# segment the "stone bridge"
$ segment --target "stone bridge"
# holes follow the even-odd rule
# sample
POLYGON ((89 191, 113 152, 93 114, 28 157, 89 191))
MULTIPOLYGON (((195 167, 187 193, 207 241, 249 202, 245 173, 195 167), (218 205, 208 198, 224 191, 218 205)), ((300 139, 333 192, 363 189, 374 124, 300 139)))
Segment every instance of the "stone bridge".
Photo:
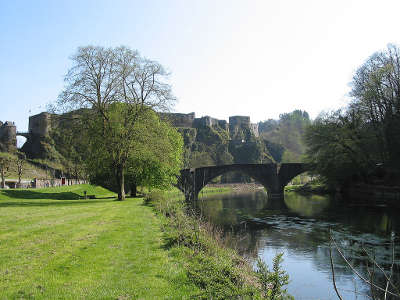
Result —
POLYGON ((307 165, 303 163, 283 163, 281 164, 269 163, 267 164, 236 164, 215 166, 203 167, 182 170, 177 183, 178 188, 184 193, 187 200, 192 201, 197 200, 200 191, 205 186, 214 178, 225 173, 233 171, 246 174, 262 184, 267 190, 269 197, 276 197, 283 198, 284 188, 294 177, 308 170, 307 165))
POLYGON ((17 131, 16 134, 16 136, 21 136, 26 138, 27 140, 30 136, 30 133, 28 132, 21 132, 17 131))

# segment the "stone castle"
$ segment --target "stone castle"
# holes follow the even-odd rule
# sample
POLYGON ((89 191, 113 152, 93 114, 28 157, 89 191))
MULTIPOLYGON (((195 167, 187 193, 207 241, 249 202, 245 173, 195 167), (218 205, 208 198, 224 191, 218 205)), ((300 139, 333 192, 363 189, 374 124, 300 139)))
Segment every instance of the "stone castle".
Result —
POLYGON ((225 130, 229 130, 232 133, 241 129, 248 128, 257 138, 259 135, 258 124, 250 122, 250 116, 229 116, 229 123, 225 120, 220 120, 207 116, 196 118, 194 112, 186 114, 182 113, 161 113, 161 118, 169 121, 174 127, 195 128, 208 126, 209 127, 215 127, 217 126, 225 130))
POLYGON ((17 143, 16 137, 17 135, 16 127, 14 122, 9 121, 5 121, 4 123, 0 121, 0 151, 5 152, 10 152, 16 149, 17 143))
MULTIPOLYGON (((6 152, 10 152, 16 149, 17 145, 17 136, 24 136, 27 140, 22 149, 30 157, 39 157, 41 150, 40 142, 48 136, 53 124, 57 124, 58 115, 54 115, 43 111, 42 113, 35 115, 29 117, 29 123, 28 132, 17 132, 15 123, 10 121, 2 122, 0 120, 0 151, 6 152)), ((196 118, 194 112, 186 114, 182 113, 160 113, 161 118, 170 122, 175 127, 187 128, 212 127, 219 127, 232 133, 236 132, 243 129, 248 129, 257 137, 259 136, 258 125, 250 123, 250 116, 233 116, 229 117, 229 123, 225 120, 220 120, 207 116, 196 118)))
POLYGON ((48 136, 51 128, 51 117, 52 115, 46 112, 42 112, 42 113, 29 117, 29 126, 28 132, 19 132, 17 131, 15 123, 10 121, 2 122, 0 120, 0 151, 7 152, 11 152, 17 149, 17 136, 24 136, 27 140, 27 144, 32 147, 23 146, 27 149, 21 149, 25 152, 29 152, 26 154, 33 154, 29 156, 35 156, 41 149, 35 149, 42 139, 48 136))

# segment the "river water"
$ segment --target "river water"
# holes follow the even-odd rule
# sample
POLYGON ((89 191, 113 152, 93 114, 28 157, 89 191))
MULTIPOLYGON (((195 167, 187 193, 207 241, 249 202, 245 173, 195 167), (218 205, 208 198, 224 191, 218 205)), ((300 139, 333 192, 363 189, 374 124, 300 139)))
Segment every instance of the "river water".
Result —
MULTIPOLYGON (((395 253, 393 279, 396 287, 400 287, 400 211, 383 205, 368 205, 343 199, 338 200, 328 196, 303 196, 293 192, 285 194, 284 200, 269 199, 264 189, 253 192, 222 194, 208 196, 200 195, 197 204, 203 216, 223 229, 232 239, 232 245, 254 262, 258 256, 271 266, 273 257, 278 253, 284 253, 282 267, 289 274, 290 280, 287 291, 297 299, 337 299, 333 286, 330 259, 330 235, 334 238, 348 260, 362 276, 369 278, 368 271, 373 272, 376 282, 385 287, 385 277, 368 259, 363 248, 371 255, 380 266, 389 270, 392 263, 392 248, 395 253)), ((332 253, 337 287, 343 299, 370 299, 371 294, 370 286, 357 277, 333 247, 332 253)))

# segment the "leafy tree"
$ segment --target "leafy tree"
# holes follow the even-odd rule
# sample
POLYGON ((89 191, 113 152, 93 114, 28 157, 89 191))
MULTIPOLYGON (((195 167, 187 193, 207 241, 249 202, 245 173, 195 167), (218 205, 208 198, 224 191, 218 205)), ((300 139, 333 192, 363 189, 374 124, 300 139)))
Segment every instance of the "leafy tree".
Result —
POLYGON ((378 142, 370 125, 364 122, 361 115, 349 110, 344 112, 338 111, 328 114, 317 119, 313 125, 308 128, 306 135, 306 142, 309 147, 307 151, 308 160, 313 164, 319 174, 324 175, 328 182, 334 185, 342 186, 353 181, 369 182, 371 173, 375 168, 379 160, 378 142))
MULTIPOLYGON (((66 87, 58 99, 58 104, 65 109, 90 108, 94 122, 88 122, 88 126, 92 126, 90 133, 98 147, 101 142, 103 151, 107 153, 106 158, 111 159, 107 167, 112 168, 118 187, 118 200, 125 200, 125 173, 130 156, 135 147, 135 126, 147 112, 149 109, 160 110, 166 110, 174 103, 175 99, 172 94, 170 86, 166 83, 167 73, 159 63, 143 58, 137 52, 125 47, 108 48, 88 46, 79 48, 76 54, 72 57, 73 65, 65 77, 66 87), (124 104, 118 107, 117 103, 124 104)), ((105 158, 104 154, 94 151, 99 155, 95 160, 105 158)))
POLYGON ((374 54, 357 70, 353 78, 351 95, 353 98, 346 110, 326 114, 320 117, 307 129, 305 141, 308 147, 307 158, 315 167, 315 171, 324 176, 328 183, 341 186, 355 182, 373 183, 373 179, 378 170, 377 166, 383 166, 383 174, 391 174, 387 177, 399 178, 400 166, 400 51, 396 46, 390 45, 386 50, 374 54))
POLYGON ((266 140, 264 140, 265 145, 271 155, 276 162, 281 162, 282 160, 283 155, 285 151, 285 147, 283 145, 266 140))
POLYGON ((127 172, 128 181, 131 187, 131 191, 135 194, 137 185, 149 187, 165 188, 176 182, 177 175, 182 167, 183 141, 182 137, 178 131, 165 122, 161 121, 157 115, 153 111, 149 110, 146 119, 140 122, 137 129, 140 133, 140 137, 137 141, 138 144, 133 154, 131 155, 127 172))
POLYGON ((306 148, 303 141, 303 136, 307 127, 312 123, 307 112, 300 110, 294 110, 293 112, 281 114, 279 120, 269 120, 259 123, 260 136, 264 141, 268 141, 267 147, 274 158, 276 162, 298 162, 302 161, 302 156, 304 153, 306 148), (282 148, 275 146, 280 145, 284 147, 282 148))
MULTIPOLYGON (((127 152, 123 153, 127 158, 123 176, 124 180, 124 185, 130 187, 132 194, 136 195, 136 188, 138 185, 152 187, 165 188, 176 181, 176 176, 181 168, 181 161, 183 149, 183 143, 181 135, 173 128, 166 123, 160 120, 157 114, 149 108, 140 117, 136 122, 134 127, 129 129, 132 144, 127 152)), ((120 182, 110 179, 115 177, 113 173, 116 169, 112 166, 122 153, 121 149, 116 148, 109 152, 109 147, 105 146, 103 140, 105 134, 99 134, 98 128, 101 128, 103 122, 102 118, 97 118, 89 131, 90 138, 88 148, 88 166, 87 171, 90 176, 92 181, 113 188, 119 189, 120 182)), ((121 103, 110 104, 109 115, 113 128, 111 137, 106 136, 107 142, 112 143, 117 147, 121 145, 118 140, 120 136, 124 136, 127 129, 124 125, 125 121, 124 110, 125 104, 121 103)))
POLYGON ((363 122, 369 125, 372 129, 379 146, 380 163, 388 163, 400 169, 400 130, 398 130, 400 123, 400 49, 394 45, 388 45, 386 50, 374 53, 356 72, 353 78, 351 94, 353 101, 348 108, 363 117, 363 122))

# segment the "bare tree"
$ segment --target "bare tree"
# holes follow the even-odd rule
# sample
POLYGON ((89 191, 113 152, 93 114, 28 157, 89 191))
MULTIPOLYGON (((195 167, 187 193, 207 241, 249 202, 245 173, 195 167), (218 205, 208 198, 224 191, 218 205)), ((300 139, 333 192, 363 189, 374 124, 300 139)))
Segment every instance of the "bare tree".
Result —
POLYGON ((59 97, 58 104, 65 109, 90 108, 96 118, 101 118, 101 127, 96 122, 96 127, 92 134, 98 136, 96 148, 102 146, 112 161, 110 166, 114 172, 118 187, 118 200, 125 200, 124 179, 124 173, 130 153, 135 146, 133 133, 135 124, 145 113, 147 109, 160 110, 167 110, 176 101, 166 80, 168 74, 159 63, 141 57, 138 52, 125 47, 108 48, 88 46, 79 48, 77 52, 72 58, 74 64, 65 77, 66 87, 59 97), (119 111, 124 130, 115 130, 116 124, 112 116, 116 103, 123 103, 123 109, 119 111))
POLYGON ((10 154, 2 152, 0 152, 0 167, 1 183, 1 187, 4 188, 5 188, 5 177, 11 166, 12 158, 12 157, 10 154))
POLYGON ((329 250, 330 254, 330 259, 333 283, 335 291, 339 299, 343 299, 340 294, 336 284, 334 267, 334 263, 332 257, 332 247, 338 252, 340 256, 355 275, 368 285, 370 288, 371 295, 369 297, 373 299, 381 299, 382 293, 385 300, 386 300, 389 295, 394 298, 400 299, 400 289, 394 283, 392 279, 393 273, 393 269, 395 262, 395 257, 394 234, 392 234, 391 239, 391 265, 389 271, 385 270, 382 266, 378 264, 375 258, 362 246, 363 253, 368 257, 373 269, 371 270, 369 266, 367 265, 368 276, 361 274, 349 261, 344 254, 343 250, 337 243, 330 231, 330 246, 329 250), (375 282, 376 270, 380 271, 385 279, 385 282, 383 286, 375 282))
POLYGON ((18 178, 18 186, 20 189, 21 185, 21 179, 24 169, 25 164, 26 156, 24 153, 20 153, 17 155, 16 162, 18 178))
POLYGON ((353 101, 349 108, 364 118, 364 122, 374 128, 374 132, 378 143, 381 162, 388 162, 400 164, 398 157, 400 153, 399 149, 400 145, 399 141, 400 135, 397 128, 400 124, 400 49, 394 45, 388 45, 386 50, 374 53, 357 71, 353 77, 351 94, 353 101))

